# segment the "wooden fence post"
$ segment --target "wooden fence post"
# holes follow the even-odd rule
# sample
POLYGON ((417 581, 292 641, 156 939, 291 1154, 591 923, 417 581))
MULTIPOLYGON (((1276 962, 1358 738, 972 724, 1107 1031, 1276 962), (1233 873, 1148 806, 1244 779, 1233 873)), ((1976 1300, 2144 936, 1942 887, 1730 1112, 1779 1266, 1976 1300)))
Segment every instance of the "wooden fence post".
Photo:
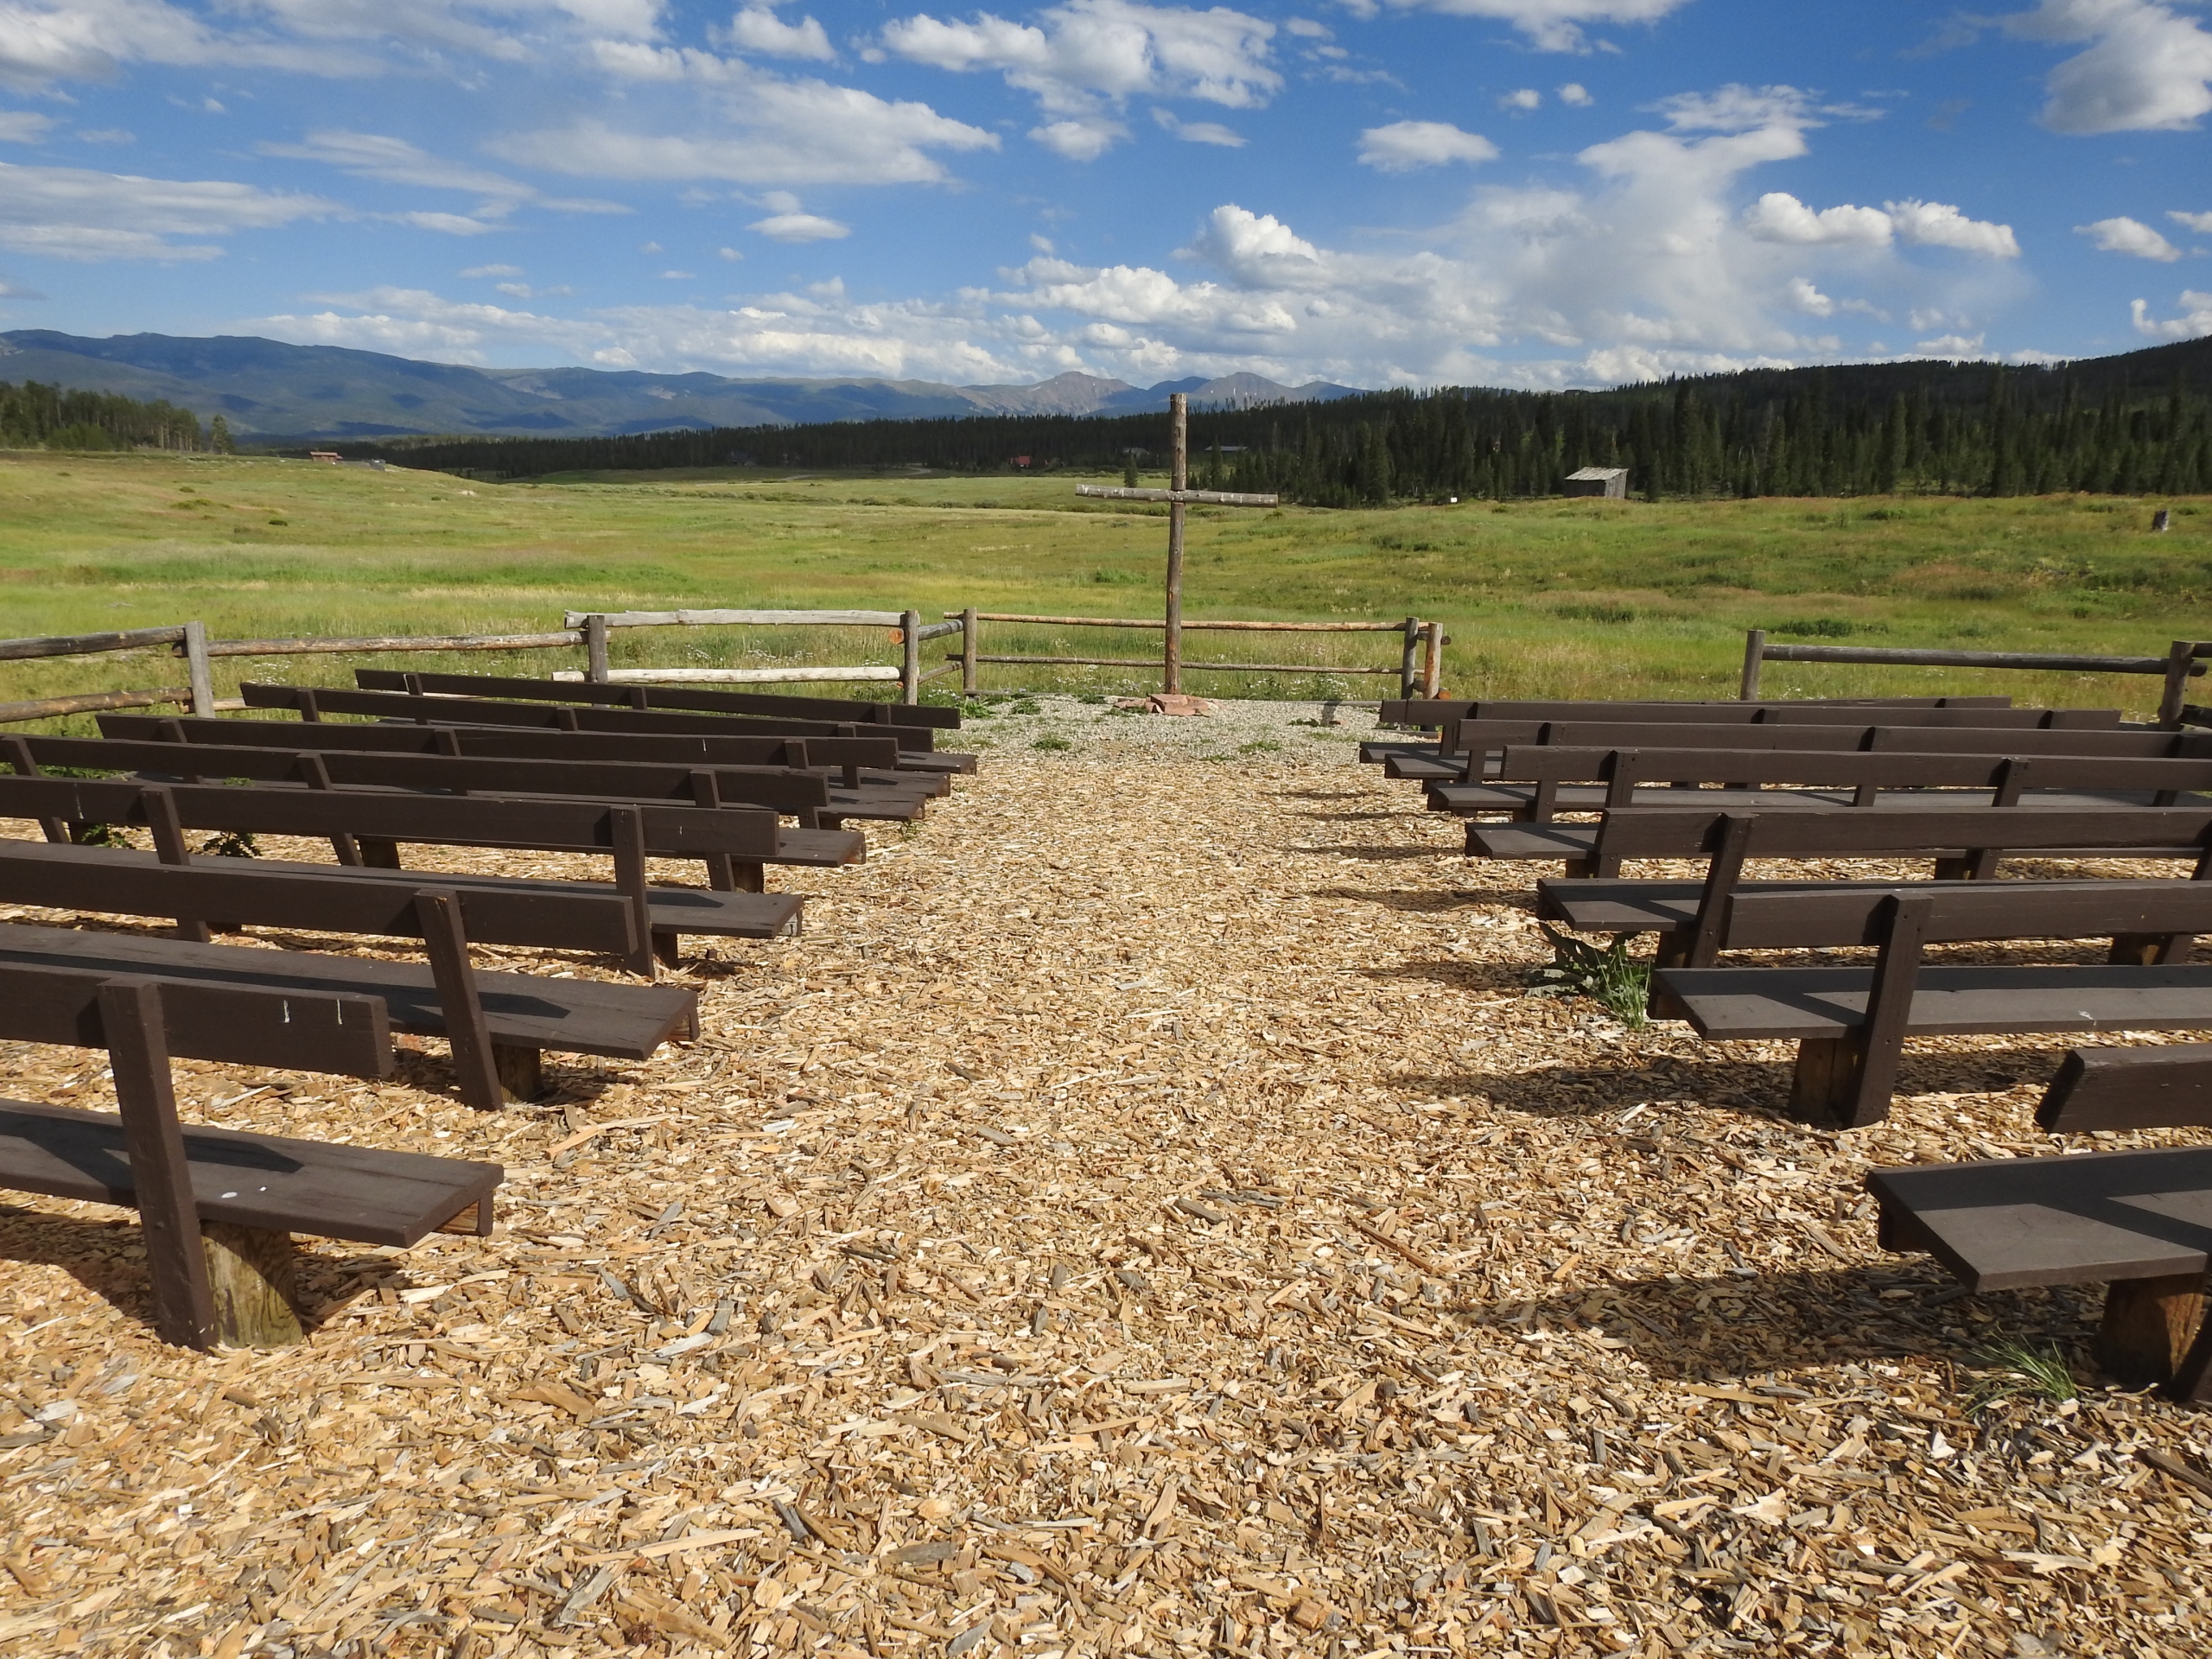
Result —
POLYGON ((1442 681, 1442 650, 1445 640, 1444 624, 1431 620, 1424 629, 1425 643, 1421 676, 1423 697, 1432 701, 1440 697, 1442 681))
POLYGON ((1419 618, 1409 616, 1404 620, 1400 676, 1402 699, 1414 698, 1419 688, 1417 661, 1421 636, 1421 625, 1419 618))
POLYGON ((2195 641, 2176 640, 2171 644, 2164 671, 2164 684, 2157 717, 2158 725, 2170 728, 2178 728, 2186 699, 2188 682, 2196 647, 2195 641))
POLYGON ((585 617, 583 629, 587 656, 586 680, 594 683, 607 683, 609 678, 608 638, 607 619, 604 613, 594 613, 585 617))
POLYGON ((912 608, 901 612, 902 656, 900 671, 901 703, 910 706, 918 702, 920 665, 920 613, 912 608))
POLYGON ((183 648, 188 664, 188 675, 193 715, 197 717, 212 717, 215 713, 207 627, 201 620, 188 620, 183 626, 183 648))
POLYGON ((1747 629, 1738 700, 1753 701, 1759 696, 1766 633, 1763 629, 1747 629))
MULTIPOLYGON (((1181 691, 1181 612, 1186 506, 1183 501, 1171 501, 1164 625, 1163 690, 1170 694, 1181 691)), ((1187 490, 1187 394, 1172 393, 1170 398, 1171 442, 1171 490, 1179 493, 1187 490)))
POLYGON ((976 608, 969 606, 961 613, 963 633, 962 659, 961 658, 963 696, 974 696, 979 690, 977 679, 978 619, 976 608))

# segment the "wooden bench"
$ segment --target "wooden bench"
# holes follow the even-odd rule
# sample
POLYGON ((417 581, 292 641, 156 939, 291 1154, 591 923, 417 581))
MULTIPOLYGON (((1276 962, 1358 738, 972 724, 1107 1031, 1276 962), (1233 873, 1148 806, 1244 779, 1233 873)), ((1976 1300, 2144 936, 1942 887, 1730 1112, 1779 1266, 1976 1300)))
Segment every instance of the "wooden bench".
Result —
POLYGON ((901 726, 862 728, 855 723, 776 719, 735 715, 531 702, 337 689, 299 687, 246 682, 238 690, 246 707, 291 709, 310 724, 333 715, 360 715, 427 726, 451 725, 645 735, 769 735, 804 738, 889 735, 897 746, 899 770, 971 772, 976 768, 975 755, 933 752, 933 728, 901 726))
POLYGON ((1497 769, 1498 784, 1433 785, 1428 792, 1431 807, 1464 816, 1504 810, 1518 821, 1548 822, 1560 811, 1595 811, 1633 805, 1862 808, 1880 803, 1885 791, 1910 791, 1900 804, 1919 808, 2021 804, 2177 804, 2183 792, 2212 789, 2212 760, 2140 759, 2137 757, 1963 755, 1912 753, 1758 751, 1662 747, 1590 747, 1527 745, 1507 747, 1497 769), (1698 788, 1703 798, 1683 801, 1685 785, 1698 788))
POLYGON ((820 772, 776 767, 680 766, 624 761, 543 760, 323 749, 297 725, 292 747, 146 742, 111 738, 22 738, 35 763, 82 770, 157 772, 185 781, 208 776, 326 788, 679 803, 711 807, 766 807, 807 829, 841 829, 847 819, 912 823, 921 817, 942 779, 836 788, 820 772))
MULTIPOLYGON (((798 931, 801 900, 758 892, 763 862, 858 862, 866 846, 856 832, 785 830, 766 813, 475 797, 458 798, 353 791, 299 791, 19 776, 0 778, 0 817, 38 822, 50 842, 68 842, 72 823, 142 825, 149 830, 162 863, 182 867, 193 861, 185 830, 329 838, 341 865, 398 873, 401 842, 611 855, 614 887, 635 914, 642 944, 626 960, 634 971, 651 976, 655 960, 674 961, 683 933, 723 937, 779 937, 798 931), (706 891, 653 886, 646 878, 648 856, 700 858, 718 886, 706 891), (731 885, 742 877, 752 891, 731 885)), ((436 872, 426 879, 467 885, 501 880, 436 872)), ((588 889, 598 884, 552 884, 588 889)))
POLYGON ((1738 870, 1745 858, 1814 859, 1932 857, 1937 879, 1987 879, 2008 851, 2050 857, 2198 858, 2212 825, 2212 808, 2111 806, 2086 809, 2036 806, 1922 809, 1891 804, 1859 810, 1770 810, 1761 807, 1717 812, 1708 808, 1639 806, 1613 810, 1599 823, 1467 824, 1468 855, 1503 861, 1562 861, 1568 877, 1616 877, 1624 861, 1708 859, 1707 885, 1717 865, 1738 870))
MULTIPOLYGON (((1975 1161, 1872 1170, 1865 1184, 1879 1205, 1879 1242, 1886 1250, 1929 1252, 1973 1292, 2096 1283, 2108 1285, 2097 1346, 2098 1362, 2126 1389, 2161 1385, 2171 1397, 2190 1402, 2212 1399, 2212 1338, 2204 1320, 2208 1267, 2212 1267, 2212 1147, 1975 1161)), ((2052 1133, 2212 1126, 2212 1046, 2075 1051, 2069 1054, 2038 1110, 2037 1123, 2052 1133)))
POLYGON ((342 750, 371 753, 480 756, 521 760, 646 762, 687 766, 769 766, 816 771, 840 778, 848 788, 888 781, 941 795, 950 792, 950 773, 899 771, 896 740, 881 736, 812 738, 590 734, 514 728, 321 722, 309 737, 292 721, 154 716, 105 712, 95 716, 104 736, 120 740, 298 749, 305 738, 318 753, 342 750))
POLYGON ((1913 889, 1738 893, 1731 896, 1720 926, 1720 950, 1797 950, 1866 944, 1879 946, 1873 966, 1659 968, 1653 976, 1653 1012, 1687 1020, 1700 1036, 1713 1040, 1791 1039, 1799 1043, 1790 1104, 1796 1116, 1824 1127, 1861 1128, 1887 1116, 1902 1045, 1908 1037, 2118 1029, 2212 1029, 2212 968, 2183 962, 2193 935, 2212 931, 2212 882, 1951 883, 1913 889), (2111 937, 2113 962, 2091 966, 1923 965, 1923 949, 1931 944, 2111 937))
POLYGON ((172 1057, 374 1077, 391 1075, 391 1046, 382 1007, 375 999, 329 991, 157 981, 114 970, 0 963, 0 1038, 106 1050, 120 1109, 113 1115, 16 1100, 0 1101, 0 1187, 138 1210, 157 1332, 165 1341, 189 1347, 276 1344, 302 1338, 289 1236, 301 1233, 383 1246, 409 1248, 433 1230, 490 1234, 493 1195, 505 1176, 500 1166, 180 1123, 169 1066, 172 1057))
POLYGON ((959 709, 945 706, 625 683, 385 670, 363 668, 354 671, 359 688, 429 694, 711 712, 934 729, 959 729, 963 722, 959 709))

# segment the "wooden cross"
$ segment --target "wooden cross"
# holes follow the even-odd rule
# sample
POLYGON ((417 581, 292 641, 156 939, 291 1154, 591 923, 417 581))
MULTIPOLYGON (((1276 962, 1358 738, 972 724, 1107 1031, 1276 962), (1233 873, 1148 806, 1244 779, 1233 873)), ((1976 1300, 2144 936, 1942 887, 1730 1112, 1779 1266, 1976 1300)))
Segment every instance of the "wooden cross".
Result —
POLYGON ((1171 487, 1166 490, 1078 485, 1078 495, 1116 499, 1169 502, 1169 535, 1165 595, 1164 691, 1173 694, 1181 691, 1181 598, 1186 504, 1193 502, 1234 506, 1274 507, 1280 504, 1277 495, 1195 490, 1187 488, 1187 396, 1180 392, 1170 395, 1171 442, 1171 487))

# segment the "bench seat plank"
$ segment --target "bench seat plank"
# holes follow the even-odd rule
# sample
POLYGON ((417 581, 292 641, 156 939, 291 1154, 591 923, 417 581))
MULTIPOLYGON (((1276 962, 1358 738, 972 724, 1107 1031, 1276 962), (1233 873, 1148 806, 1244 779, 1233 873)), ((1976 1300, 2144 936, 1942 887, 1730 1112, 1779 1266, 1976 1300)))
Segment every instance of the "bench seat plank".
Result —
MULTIPOLYGON (((1905 1028, 1908 1036, 2137 1029, 2212 1029, 2212 966, 2078 965, 2075 966, 1933 965, 1920 969, 1905 1028)), ((1721 1040, 1836 1039, 1857 1028, 1864 1020, 1872 976, 1872 969, 1840 966, 1806 968, 1749 967, 1659 969, 1654 982, 1701 1037, 1721 1040)))
MULTIPOLYGON (((1690 925, 1697 917, 1705 886, 1701 881, 1595 878, 1539 880, 1535 913, 1541 919, 1559 921, 1573 931, 1593 933, 1670 932, 1690 925)), ((1887 893, 1899 889, 1897 881, 1832 882, 1808 880, 1738 883, 1732 890, 1739 893, 1834 891, 1841 887, 1887 893)))
POLYGON ((2212 1261, 2212 1148, 2184 1148, 1948 1164, 1872 1171, 1866 1184, 1882 1205, 1884 1242, 1892 1249, 1926 1249, 1975 1292, 2204 1274, 2212 1261))
MULTIPOLYGON (((373 959, 197 943, 131 934, 0 924, 0 963, 285 989, 322 995, 351 993, 381 999, 394 1032, 445 1037, 448 1031, 429 968, 373 959)), ((692 1030, 696 1016, 696 993, 681 987, 620 984, 479 971, 474 976, 492 1038, 503 1046, 639 1059, 649 1058, 671 1039, 692 1030)))
MULTIPOLYGON (((1601 823, 1492 824, 1470 822, 1465 829, 1468 854, 1500 861, 1562 860, 1581 862, 1592 857, 1601 823)), ((2043 860, 2087 859, 2198 859, 2205 849, 2198 846, 2048 847, 2021 846, 2012 856, 2043 860)), ((1967 849, 1919 849, 1910 851, 1861 853, 1846 848, 1826 851, 1753 855, 1800 859, 1845 859, 1863 857, 1956 859, 1967 849)), ((1853 817, 1872 817, 1888 810, 1878 806, 1853 810, 1853 817)), ((1709 855, 1702 851, 1684 851, 1675 856, 1700 859, 1709 855)), ((1994 811, 2001 810, 1984 806, 1974 810, 1994 811)))
MULTIPOLYGON (((280 1232, 299 1232, 375 1245, 408 1248, 476 1205, 483 1217, 505 1173, 499 1165, 187 1124, 182 1130, 193 1197, 201 1220, 280 1232)), ((135 1208, 137 1196, 119 1116, 0 1098, 0 1187, 135 1208)))

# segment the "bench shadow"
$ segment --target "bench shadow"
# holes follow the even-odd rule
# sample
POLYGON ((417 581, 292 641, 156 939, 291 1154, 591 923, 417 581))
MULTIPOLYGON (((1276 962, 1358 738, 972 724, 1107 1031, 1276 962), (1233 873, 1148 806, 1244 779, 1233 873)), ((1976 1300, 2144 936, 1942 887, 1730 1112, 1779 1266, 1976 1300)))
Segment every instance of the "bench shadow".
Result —
POLYGON ((1462 989, 1491 991, 1521 989, 1528 964, 1446 961, 1405 963, 1389 967, 1358 969, 1359 975, 1376 982, 1420 981, 1462 989))
POLYGON ((1402 819, 1409 815, 1402 810, 1370 810, 1337 812, 1302 811, 1290 813, 1286 816, 1312 822, 1357 823, 1361 822, 1390 822, 1402 819))
POLYGON ((1402 912, 1440 912, 1483 905, 1508 906, 1525 910, 1531 907, 1532 895, 1525 892, 1509 892, 1503 890, 1454 890, 1447 892, 1399 889, 1371 890, 1333 886, 1312 891, 1311 897, 1370 903, 1402 912))
MULTIPOLYGON (((155 1340, 151 1294, 135 1211, 110 1217, 63 1215, 0 1201, 0 1262, 57 1267, 139 1326, 148 1340, 155 1340)), ((395 1270, 387 1256, 358 1252, 345 1242, 301 1238, 298 1244, 297 1268, 302 1325, 310 1336, 367 1293, 362 1281, 395 1270)))
MULTIPOLYGON (((1630 1050, 1619 1064, 1497 1071, 1483 1070, 1402 1078, 1404 1087, 1447 1096, 1482 1094, 1497 1106, 1538 1118, 1567 1118, 1621 1111, 1655 1098, 1684 1098, 1708 1106, 1764 1116, 1784 1116, 1790 1090, 1793 1062, 1658 1057, 1640 1060, 1630 1050)), ((2047 1048, 2006 1048, 1957 1052, 1905 1053, 1900 1069, 1893 1115, 1907 1115, 1913 1109, 1910 1096, 1989 1093, 2029 1084, 2043 1087, 2056 1071, 2069 1046, 2061 1041, 2047 1048)), ((2021 1108, 2023 1123, 2032 1118, 2032 1105, 2021 1108)))
POLYGON ((1464 853, 1458 847, 1408 847, 1357 845, 1312 849, 1329 853, 1337 856, 1365 861, 1385 862, 1465 857, 1464 853))
MULTIPOLYGON (((1993 1345, 2016 1343, 2086 1348, 2100 1320, 2102 1286, 1981 1293, 1972 1296, 1925 1257, 1899 1256, 1863 1265, 1610 1282, 1535 1299, 1495 1303, 1478 1312, 1481 1322, 1497 1327, 1599 1326, 1656 1374, 1691 1382, 1753 1384, 1847 1361, 1913 1357, 1980 1367, 1993 1345), (1908 1293, 1885 1300, 1883 1291, 1908 1293)), ((1817 1375, 1807 1375, 1800 1385, 1817 1395, 1825 1391, 1817 1375)))

